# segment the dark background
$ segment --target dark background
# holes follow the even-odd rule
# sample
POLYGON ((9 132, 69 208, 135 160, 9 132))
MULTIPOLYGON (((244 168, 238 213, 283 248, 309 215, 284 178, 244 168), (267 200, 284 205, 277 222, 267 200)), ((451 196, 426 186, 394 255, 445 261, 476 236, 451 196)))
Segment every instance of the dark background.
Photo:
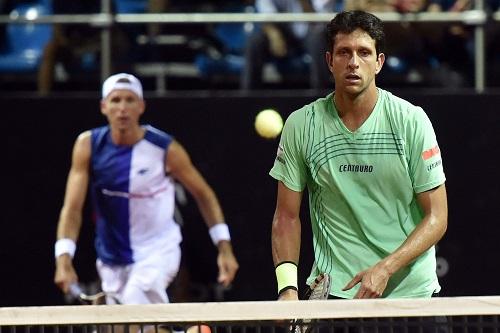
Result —
MULTIPOLYGON (((279 95, 234 96, 210 94, 147 98, 147 110, 142 120, 174 135, 189 151, 194 162, 217 193, 231 229, 235 252, 240 262, 240 270, 232 287, 221 296, 214 284, 216 277, 215 250, 195 205, 189 195, 187 204, 180 207, 184 220, 184 265, 177 285, 189 296, 178 300, 198 301, 223 300, 275 300, 276 287, 270 245, 270 227, 275 204, 276 182, 267 174, 273 163, 278 141, 262 139, 254 132, 253 123, 258 110, 273 107, 285 117, 292 111, 318 97, 306 93, 284 92, 279 95)), ((65 183, 70 164, 71 150, 76 137, 81 131, 106 123, 99 111, 99 96, 91 94, 87 96, 42 98, 23 96, 0 97, 4 148, 7 152, 2 164, 4 178, 0 256, 2 263, 0 274, 0 306, 39 306, 64 304, 64 298, 52 283, 54 268, 53 248, 59 211, 62 205, 65 183)), ((438 245, 439 269, 444 296, 494 295, 500 293, 495 281, 500 272, 498 263, 500 223, 497 213, 500 195, 498 164, 500 120, 500 94, 425 94, 397 93, 402 97, 422 106, 433 122, 443 155, 449 200, 449 227, 444 239, 438 245)), ((93 244, 93 226, 86 206, 84 224, 74 261, 82 282, 89 283, 96 279, 93 244)), ((301 286, 312 261, 307 213, 304 209, 303 245, 299 275, 301 286)))

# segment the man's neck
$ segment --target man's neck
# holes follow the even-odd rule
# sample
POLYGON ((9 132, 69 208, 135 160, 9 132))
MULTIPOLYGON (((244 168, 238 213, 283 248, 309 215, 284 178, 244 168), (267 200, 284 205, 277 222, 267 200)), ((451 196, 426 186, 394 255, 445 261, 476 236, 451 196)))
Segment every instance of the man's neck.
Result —
POLYGON ((368 118, 373 111, 377 101, 378 95, 378 91, 376 87, 373 87, 362 93, 355 96, 344 93, 339 94, 336 92, 333 97, 333 102, 341 119, 347 128, 352 131, 356 131, 368 118))
POLYGON ((117 145, 133 145, 139 141, 144 137, 145 130, 140 126, 135 127, 127 129, 112 129, 111 133, 113 142, 117 145))

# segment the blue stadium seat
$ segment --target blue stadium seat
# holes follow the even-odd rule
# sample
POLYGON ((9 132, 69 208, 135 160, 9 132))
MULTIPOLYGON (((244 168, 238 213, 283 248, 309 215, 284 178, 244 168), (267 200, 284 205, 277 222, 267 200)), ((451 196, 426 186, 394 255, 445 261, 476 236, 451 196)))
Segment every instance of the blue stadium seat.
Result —
MULTIPOLYGON (((244 56, 245 47, 248 36, 256 29, 260 29, 260 24, 244 23, 219 23, 214 25, 213 31, 214 37, 220 45, 219 47, 210 47, 210 45, 206 45, 202 52, 196 55, 194 63, 202 77, 210 77, 216 75, 240 75, 243 70, 245 61, 244 56)), ((275 60, 270 63, 281 73, 297 73, 304 74, 308 72, 310 65, 310 57, 305 54, 298 54, 285 59, 275 60)), ((240 6, 226 8, 226 12, 256 12, 253 6, 240 6)))
MULTIPOLYGON (((207 43, 196 56, 194 62, 201 76, 208 77, 219 75, 232 75, 239 76, 243 68, 244 62, 244 50, 247 37, 254 27, 251 23, 219 23, 213 25, 213 36, 216 41, 215 45, 209 45, 212 43, 207 43)), ((250 5, 243 5, 239 4, 230 4, 221 9, 222 12, 255 12, 255 8, 250 5)))
POLYGON ((243 68, 244 62, 244 58, 243 53, 247 36, 243 23, 220 23, 215 26, 214 29, 215 38, 221 43, 222 47, 218 52, 203 52, 198 54, 195 58, 195 63, 201 75, 207 77, 220 74, 226 74, 239 75, 243 68))
MULTIPOLYGON (((0 72, 9 73, 25 73, 34 72, 38 69, 45 46, 52 37, 52 25, 48 24, 43 24, 25 23, 27 24, 8 23, 6 29, 6 42, 5 51, 0 54, 0 72)), ((18 16, 29 18, 52 13, 51 7, 49 7, 50 2, 44 0, 39 2, 24 4, 20 5, 13 10, 10 15, 15 17, 18 16)))
POLYGON ((114 4, 116 12, 116 13, 125 14, 139 13, 143 13, 147 12, 148 4, 148 0, 114 0, 114 4))

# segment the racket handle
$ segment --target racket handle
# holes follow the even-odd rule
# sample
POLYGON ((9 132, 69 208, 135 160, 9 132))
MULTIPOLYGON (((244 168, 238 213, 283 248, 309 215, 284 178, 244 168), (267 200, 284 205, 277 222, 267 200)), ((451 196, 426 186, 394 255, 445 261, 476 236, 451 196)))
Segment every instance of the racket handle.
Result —
POLYGON ((73 283, 71 284, 70 284, 68 292, 73 296, 76 298, 80 297, 81 294, 82 296, 83 291, 79 285, 78 283, 73 283))

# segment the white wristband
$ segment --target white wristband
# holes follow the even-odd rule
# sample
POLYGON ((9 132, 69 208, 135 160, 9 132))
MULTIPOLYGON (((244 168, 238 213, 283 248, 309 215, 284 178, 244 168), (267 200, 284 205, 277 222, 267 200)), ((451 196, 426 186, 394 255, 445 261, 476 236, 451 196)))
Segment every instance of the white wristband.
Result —
POLYGON ((75 242, 71 239, 67 238, 64 238, 57 240, 55 244, 55 256, 56 258, 64 254, 69 254, 70 257, 73 258, 76 250, 76 246, 75 242))
POLYGON ((230 241, 230 235, 229 230, 227 224, 223 223, 218 223, 209 228, 209 233, 211 238, 215 246, 216 245, 217 246, 220 241, 225 240, 230 241))

